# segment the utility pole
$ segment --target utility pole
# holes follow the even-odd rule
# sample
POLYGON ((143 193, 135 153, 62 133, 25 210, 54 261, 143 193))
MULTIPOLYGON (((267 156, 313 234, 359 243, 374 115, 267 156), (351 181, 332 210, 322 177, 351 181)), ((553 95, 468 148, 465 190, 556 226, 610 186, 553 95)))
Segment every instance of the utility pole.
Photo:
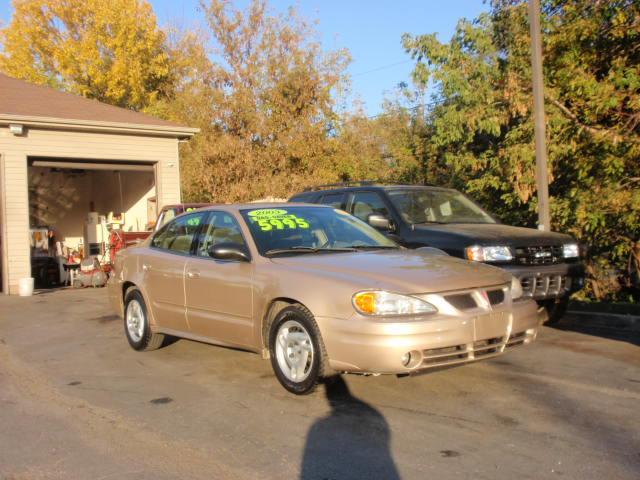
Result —
POLYGON ((529 0, 529 10, 532 52, 532 75, 534 104, 535 140, 536 177, 538 204, 538 229, 550 232, 549 194, 548 189, 547 156, 545 126, 542 57, 542 49, 540 25, 540 0, 529 0))

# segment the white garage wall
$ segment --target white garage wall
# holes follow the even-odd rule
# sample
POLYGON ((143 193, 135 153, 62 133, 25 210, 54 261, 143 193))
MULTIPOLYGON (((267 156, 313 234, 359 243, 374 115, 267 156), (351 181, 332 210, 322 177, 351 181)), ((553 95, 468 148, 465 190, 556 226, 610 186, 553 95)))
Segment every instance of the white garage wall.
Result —
POLYGON ((28 128, 23 136, 15 136, 10 133, 8 127, 0 127, 0 154, 2 158, 4 179, 1 192, 3 196, 5 230, 6 236, 3 240, 7 261, 3 267, 7 274, 10 293, 17 293, 19 279, 30 275, 29 222, 27 176, 27 158, 31 156, 134 161, 156 162, 156 174, 158 201, 159 206, 180 202, 180 180, 179 171, 178 140, 174 138, 110 133, 97 133, 81 131, 65 131, 28 128))

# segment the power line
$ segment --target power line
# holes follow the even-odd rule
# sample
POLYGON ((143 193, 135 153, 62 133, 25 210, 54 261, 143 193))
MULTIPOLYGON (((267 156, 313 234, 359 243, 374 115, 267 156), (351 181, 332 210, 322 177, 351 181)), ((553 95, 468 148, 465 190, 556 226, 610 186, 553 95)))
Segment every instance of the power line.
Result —
POLYGON ((414 61, 411 59, 410 59, 402 61, 382 66, 366 71, 358 73, 351 75, 351 77, 356 77, 376 72, 390 68, 400 65, 412 62, 414 61))
MULTIPOLYGON (((430 102, 413 106, 411 107, 400 107, 401 110, 410 111, 414 111, 423 108, 425 109, 430 108, 437 105, 439 103, 434 101, 435 102, 430 102)), ((377 114, 366 117, 369 119, 374 119, 379 117, 386 116, 392 114, 389 112, 382 112, 377 114)))

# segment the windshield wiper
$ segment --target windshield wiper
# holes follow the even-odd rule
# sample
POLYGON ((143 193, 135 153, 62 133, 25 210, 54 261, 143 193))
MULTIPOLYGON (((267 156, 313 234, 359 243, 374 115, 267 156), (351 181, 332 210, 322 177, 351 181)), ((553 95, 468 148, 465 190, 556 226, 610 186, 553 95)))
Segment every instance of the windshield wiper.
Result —
POLYGON ((422 222, 416 222, 412 225, 416 225, 433 224, 447 224, 452 222, 434 221, 424 221, 422 222))
POLYGON ((322 248, 299 246, 296 246, 288 248, 279 248, 267 250, 264 254, 266 256, 291 253, 308 253, 331 252, 352 252, 356 249, 350 247, 348 248, 322 248))
POLYGON ((356 250, 383 249, 399 249, 399 247, 394 245, 350 245, 348 248, 356 250))

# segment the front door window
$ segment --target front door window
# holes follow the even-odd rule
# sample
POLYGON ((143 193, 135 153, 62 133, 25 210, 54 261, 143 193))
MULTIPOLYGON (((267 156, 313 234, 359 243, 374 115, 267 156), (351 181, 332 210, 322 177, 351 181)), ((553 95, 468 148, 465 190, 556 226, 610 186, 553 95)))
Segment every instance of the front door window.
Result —
POLYGON ((233 216, 225 212, 216 212, 214 211, 201 231, 197 249, 197 255, 201 257, 209 257, 209 252, 212 247, 222 244, 235 244, 239 246, 246 246, 238 223, 233 216))

